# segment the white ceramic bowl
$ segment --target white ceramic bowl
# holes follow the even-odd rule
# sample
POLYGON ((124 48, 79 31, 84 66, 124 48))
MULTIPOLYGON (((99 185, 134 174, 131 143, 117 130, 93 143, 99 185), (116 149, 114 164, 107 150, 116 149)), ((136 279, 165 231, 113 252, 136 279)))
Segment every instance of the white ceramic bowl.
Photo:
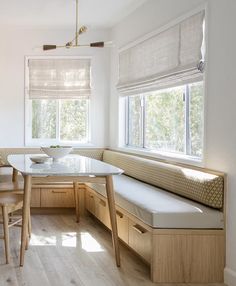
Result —
POLYGON ((56 161, 61 158, 62 158, 67 155, 71 152, 73 148, 69 146, 61 146, 59 147, 41 147, 41 150, 51 158, 53 158, 54 161, 56 161))

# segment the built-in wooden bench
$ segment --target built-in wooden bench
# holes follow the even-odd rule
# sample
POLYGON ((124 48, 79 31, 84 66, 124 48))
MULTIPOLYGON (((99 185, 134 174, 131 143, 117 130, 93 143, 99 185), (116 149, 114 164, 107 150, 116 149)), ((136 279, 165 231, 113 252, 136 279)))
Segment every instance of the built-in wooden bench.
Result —
MULTIPOLYGON (((105 150, 103 156, 103 160, 124 170, 126 175, 114 176, 114 187, 116 198, 118 228, 119 238, 138 254, 144 261, 150 265, 152 281, 160 283, 200 283, 223 282, 223 275, 225 255, 224 204, 224 174, 199 168, 195 169, 185 166, 179 166, 111 151, 105 150)), ((100 184, 87 184, 85 200, 86 209, 100 220, 106 227, 110 228, 109 217, 105 186, 100 184)))
MULTIPOLYGON (((76 149, 75 153, 101 160, 125 170, 124 175, 114 177, 114 186, 116 201, 118 232, 120 239, 140 256, 150 267, 152 281, 160 283, 200 283, 223 282, 223 272, 225 261, 225 188, 225 175, 219 172, 186 166, 175 165, 123 153, 100 149, 76 149)), ((87 210, 103 223, 106 227, 110 228, 110 222, 107 202, 104 185, 94 184, 79 185, 80 190, 74 198, 74 184, 61 185, 55 184, 33 186, 31 205, 38 208, 49 207, 74 207, 76 197, 82 216, 87 210)), ((8 153, 39 153, 40 149, 10 148, 8 149, 0 149, 0 156, 6 160, 8 153)))

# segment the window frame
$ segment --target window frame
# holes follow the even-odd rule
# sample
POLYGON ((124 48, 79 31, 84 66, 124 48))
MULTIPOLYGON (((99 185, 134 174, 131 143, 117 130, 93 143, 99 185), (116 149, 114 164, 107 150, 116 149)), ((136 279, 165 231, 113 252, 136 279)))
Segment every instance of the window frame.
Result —
MULTIPOLYGON (((146 126, 145 122, 146 110, 146 105, 145 100, 148 95, 148 92, 144 93, 139 93, 132 96, 141 96, 140 105, 141 111, 141 133, 142 141, 141 146, 137 146, 129 144, 130 138, 129 134, 130 126, 129 114, 130 96, 125 96, 125 133, 124 131, 125 137, 124 144, 123 148, 118 149, 127 149, 131 150, 135 153, 146 153, 149 155, 155 154, 157 156, 174 158, 178 159, 191 160, 198 163, 202 162, 204 158, 205 128, 205 83, 204 78, 200 81, 193 81, 182 86, 185 87, 185 91, 183 95, 184 97, 184 113, 185 111, 184 122, 185 133, 184 140, 185 144, 184 145, 184 153, 180 153, 173 151, 167 151, 156 149, 151 149, 146 146, 145 142, 146 126), (203 123, 202 130, 203 128, 202 141, 202 156, 198 157, 190 154, 191 146, 191 140, 190 132, 191 134, 190 125, 190 90, 189 85, 196 83, 199 83, 202 82, 203 98, 203 109, 202 113, 203 119, 203 123)), ((172 88, 177 88, 178 86, 172 88)))
MULTIPOLYGON (((208 64, 206 64, 204 73, 203 74, 203 134, 202 155, 201 159, 194 157, 184 155, 174 154, 166 152, 152 152, 144 149, 128 147, 125 140, 126 125, 126 106, 124 97, 120 97, 118 110, 119 114, 123 116, 123 113, 125 113, 125 122, 121 121, 119 124, 119 129, 117 133, 117 144, 113 146, 113 149, 118 151, 125 152, 159 160, 164 160, 171 163, 189 164, 195 166, 200 167, 204 167, 206 163, 206 157, 207 135, 206 131, 207 119, 207 112, 208 104, 207 100, 208 92, 207 86, 208 72, 208 64)), ((118 49, 120 53, 121 52, 146 40, 167 29, 172 26, 202 10, 206 11, 205 12, 205 29, 204 34, 205 62, 208 63, 208 37, 209 29, 208 24, 209 12, 208 3, 202 3, 195 8, 185 13, 181 16, 158 28, 133 41, 129 42, 118 49)))
MULTIPOLYGON (((58 140, 59 132, 59 124, 60 126, 59 117, 59 109, 60 103, 57 104, 57 119, 56 139, 38 139, 32 138, 32 103, 29 97, 29 70, 28 61, 32 59, 86 59, 90 59, 92 68, 93 64, 93 58, 89 56, 72 56, 25 56, 25 82, 24 99, 25 103, 24 118, 25 125, 24 134, 25 134, 24 139, 24 146, 31 146, 56 145, 60 145, 64 146, 68 145, 76 147, 92 146, 91 141, 91 109, 93 94, 93 90, 91 90, 91 96, 88 100, 87 127, 88 125, 87 136, 87 143, 82 143, 78 141, 62 141, 58 140)), ((91 87, 92 85, 92 73, 91 75, 91 87)))

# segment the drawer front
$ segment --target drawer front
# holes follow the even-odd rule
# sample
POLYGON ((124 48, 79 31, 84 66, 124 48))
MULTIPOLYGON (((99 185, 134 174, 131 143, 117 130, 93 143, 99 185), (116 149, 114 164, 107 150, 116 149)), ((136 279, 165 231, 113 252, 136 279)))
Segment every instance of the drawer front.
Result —
POLYGON ((129 230, 129 220, 127 216, 126 216, 121 212, 117 210, 116 213, 117 222, 118 234, 119 238, 123 240, 124 242, 128 244, 129 230))
POLYGON ((108 205, 107 200, 102 198, 97 198, 97 202, 96 204, 97 208, 96 213, 97 218, 106 226, 109 228, 111 228, 110 221, 108 205))
POLYGON ((85 199, 86 209, 91 213, 95 215, 95 196, 91 191, 87 190, 86 189, 86 194, 85 199))
POLYGON ((40 192, 41 192, 40 188, 32 188, 31 195, 31 207, 40 207, 40 192))
POLYGON ((73 189, 64 189, 58 188, 48 189, 44 188, 46 189, 41 189, 41 207, 66 207, 70 208, 71 207, 75 207, 75 204, 74 193, 73 189))
POLYGON ((151 233, 147 230, 134 222, 131 220, 129 220, 129 246, 137 252, 143 259, 149 263, 151 262, 151 233))

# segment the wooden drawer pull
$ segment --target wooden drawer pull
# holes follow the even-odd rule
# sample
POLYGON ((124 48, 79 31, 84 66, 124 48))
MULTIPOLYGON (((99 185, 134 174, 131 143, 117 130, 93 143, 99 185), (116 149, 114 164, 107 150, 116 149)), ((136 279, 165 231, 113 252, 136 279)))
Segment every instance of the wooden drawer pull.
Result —
POLYGON ((104 200, 100 199, 99 204, 105 207, 106 206, 106 202, 104 200))
POLYGON ((135 225, 133 225, 132 228, 139 233, 142 234, 146 233, 146 230, 141 227, 137 224, 135 225))
POLYGON ((94 196, 90 194, 89 196, 90 198, 94 198, 94 196))
POLYGON ((52 193, 57 194, 66 194, 68 192, 66 191, 58 191, 52 190, 52 193))
POLYGON ((123 215, 120 211, 116 210, 116 214, 121 218, 123 218, 123 215))

